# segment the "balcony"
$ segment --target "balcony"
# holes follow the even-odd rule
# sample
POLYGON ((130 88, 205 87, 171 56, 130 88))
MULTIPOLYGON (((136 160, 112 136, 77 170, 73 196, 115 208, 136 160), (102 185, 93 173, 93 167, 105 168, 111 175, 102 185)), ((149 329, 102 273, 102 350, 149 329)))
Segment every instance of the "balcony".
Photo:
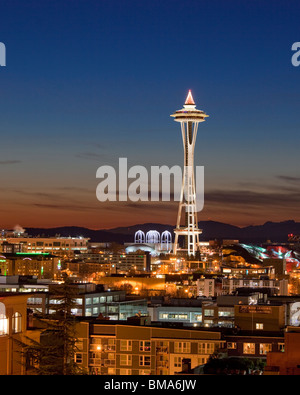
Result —
POLYGON ((110 366, 115 366, 116 361, 115 360, 105 359, 104 360, 104 365, 105 367, 110 366))
POLYGON ((116 348, 116 346, 115 345, 97 344, 90 344, 90 351, 95 352, 115 352, 116 348))
POLYGON ((90 358, 89 361, 90 366, 94 366, 111 367, 115 367, 115 362, 117 361, 113 360, 106 359, 100 358, 90 358))
POLYGON ((94 366, 101 366, 101 358, 90 358, 89 361, 89 365, 94 366))
POLYGON ((157 368, 164 368, 162 367, 168 368, 168 361, 166 360, 164 361, 157 361, 157 368))
POLYGON ((156 347, 156 352, 159 353, 169 353, 169 348, 167 347, 156 347))

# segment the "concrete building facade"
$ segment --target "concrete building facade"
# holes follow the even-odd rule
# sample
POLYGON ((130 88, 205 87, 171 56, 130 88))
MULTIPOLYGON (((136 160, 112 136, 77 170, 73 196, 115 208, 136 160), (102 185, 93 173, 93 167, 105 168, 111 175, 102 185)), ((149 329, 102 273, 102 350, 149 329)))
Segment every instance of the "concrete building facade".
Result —
POLYGON ((28 329, 27 320, 27 294, 22 295, 18 294, 5 294, 1 293, 0 296, 0 375, 24 375, 26 371, 26 367, 21 353, 22 349, 19 342, 26 342, 28 337, 37 341, 39 340, 39 332, 28 329))
POLYGON ((182 370, 182 359, 189 359, 192 367, 205 363, 211 354, 218 348, 225 346, 219 333, 194 331, 185 329, 176 329, 134 325, 117 325, 98 324, 94 322, 82 322, 77 325, 79 350, 76 356, 76 362, 80 361, 81 365, 91 374, 108 375, 172 375, 182 370))

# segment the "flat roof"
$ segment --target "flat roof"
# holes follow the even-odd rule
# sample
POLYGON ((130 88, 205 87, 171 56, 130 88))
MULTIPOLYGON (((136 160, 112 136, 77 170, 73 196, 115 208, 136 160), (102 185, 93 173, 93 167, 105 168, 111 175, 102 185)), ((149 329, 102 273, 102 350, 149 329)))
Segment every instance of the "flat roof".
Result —
POLYGON ((36 252, 37 253, 29 252, 17 252, 13 253, 9 252, 0 252, 1 256, 8 258, 12 258, 29 257, 38 257, 40 256, 52 258, 53 257, 57 257, 57 256, 47 252, 48 253, 36 252))

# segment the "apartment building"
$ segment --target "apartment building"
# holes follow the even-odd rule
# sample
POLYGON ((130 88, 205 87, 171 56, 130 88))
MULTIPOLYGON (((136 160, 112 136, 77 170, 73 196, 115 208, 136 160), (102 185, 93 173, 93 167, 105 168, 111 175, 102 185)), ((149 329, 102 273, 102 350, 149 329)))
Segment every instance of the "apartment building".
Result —
POLYGON ((132 271, 141 273, 150 272, 150 262, 151 260, 150 255, 147 251, 142 253, 131 253, 116 255, 114 255, 113 259, 113 263, 115 263, 117 270, 118 273, 127 273, 128 271, 132 271))
POLYGON ((78 351, 75 357, 76 362, 89 371, 90 374, 105 375, 172 375, 182 370, 182 360, 189 360, 192 368, 205 363, 214 351, 224 346, 225 342, 221 338, 220 333, 214 332, 146 326, 114 323, 109 325, 101 323, 83 321, 77 324, 78 351))
POLYGON ((255 332, 249 331, 248 333, 244 332, 243 334, 231 335, 225 335, 223 340, 226 340, 226 345, 228 357, 236 357, 247 358, 247 359, 267 361, 268 354, 271 352, 276 352, 282 354, 285 348, 285 341, 283 333, 273 334, 264 335, 263 333, 259 334, 256 330, 255 332))
POLYGON ((150 257, 149 253, 145 252, 141 253, 136 253, 132 252, 130 253, 124 253, 118 254, 114 253, 106 254, 98 254, 98 257, 93 254, 87 254, 88 259, 97 260, 103 262, 103 263, 108 260, 111 262, 113 268, 112 273, 126 273, 130 271, 142 273, 149 272, 150 270, 150 257))
POLYGON ((242 278, 222 278, 222 294, 230 294, 234 292, 240 288, 251 288, 255 289, 262 288, 268 289, 279 295, 288 295, 288 279, 280 279, 280 280, 265 278, 253 278, 246 277, 242 278))
POLYGON ((80 237, 16 237, 11 237, 5 236, 0 239, 1 244, 3 244, 3 248, 6 248, 7 243, 12 244, 17 244, 22 246, 22 251, 29 253, 49 253, 63 257, 73 255, 77 251, 83 252, 87 252, 88 248, 88 238, 80 237))
POLYGON ((104 273, 105 275, 116 274, 127 274, 128 272, 141 273, 145 273, 150 271, 150 256, 147 252, 141 253, 129 253, 127 254, 123 253, 101 252, 99 253, 84 253, 76 254, 76 259, 66 263, 68 269, 74 273, 82 274, 83 273, 104 273))
POLYGON ((216 292, 215 285, 215 279, 211 278, 199 278, 201 279, 197 279, 196 283, 197 289, 197 296, 213 297, 217 294, 214 293, 216 292))
POLYGON ((0 274, 6 276, 12 276, 16 275, 25 276, 35 276, 40 279, 43 278, 54 278, 59 273, 60 269, 60 261, 58 257, 50 253, 38 252, 31 253, 23 252, 5 253, 1 252, 0 255, 0 274))

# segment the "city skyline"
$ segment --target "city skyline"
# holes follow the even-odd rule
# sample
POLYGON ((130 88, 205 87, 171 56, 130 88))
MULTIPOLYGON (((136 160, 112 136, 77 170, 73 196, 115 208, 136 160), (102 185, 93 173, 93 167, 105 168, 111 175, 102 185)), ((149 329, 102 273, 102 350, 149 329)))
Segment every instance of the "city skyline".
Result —
POLYGON ((289 220, 299 221, 300 177, 298 170, 298 88, 300 69, 291 64, 291 45, 299 40, 298 25, 300 6, 295 1, 270 3, 227 1, 188 1, 183 4, 179 1, 149 2, 128 1, 125 5, 117 1, 90 3, 75 0, 71 6, 64 2, 52 1, 23 3, 17 0, 1 5, 0 41, 5 44, 7 52, 6 67, 0 67, 1 100, 0 130, 2 138, 0 154, 1 187, 1 227, 12 228, 18 224, 23 227, 83 226, 92 229, 104 229, 150 222, 176 224, 178 202, 99 202, 96 197, 96 169, 102 165, 116 166, 120 157, 127 157, 130 166, 138 164, 148 168, 153 165, 181 165, 183 160, 181 135, 169 115, 183 104, 190 88, 198 107, 211 116, 198 132, 195 150, 195 164, 205 168, 204 210, 198 213, 198 221, 212 220, 242 226, 289 220))

